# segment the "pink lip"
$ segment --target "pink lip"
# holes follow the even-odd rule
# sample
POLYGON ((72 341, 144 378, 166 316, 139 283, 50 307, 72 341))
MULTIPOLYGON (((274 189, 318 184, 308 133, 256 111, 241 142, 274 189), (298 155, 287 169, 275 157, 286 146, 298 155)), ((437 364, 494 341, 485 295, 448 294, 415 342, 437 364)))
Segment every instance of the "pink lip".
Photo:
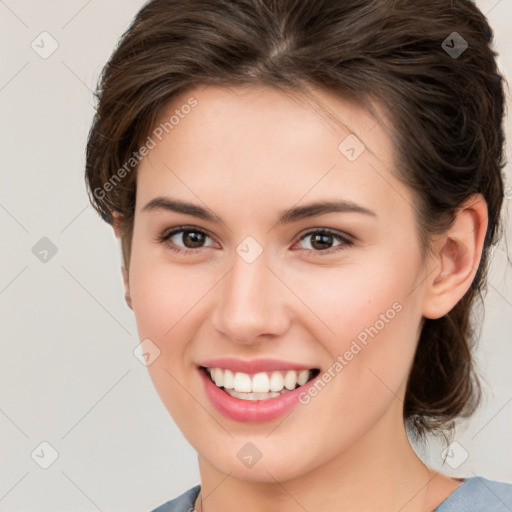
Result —
MULTIPOLYGON (((298 403, 299 395, 306 391, 316 381, 315 377, 302 386, 277 397, 264 400, 249 401, 232 397, 213 383, 204 369, 198 368, 199 373, 205 387, 206 394, 216 409, 222 414, 228 418, 236 421, 248 423, 257 423, 274 420, 290 412, 298 403)), ((220 365, 217 366, 218 360, 215 367, 223 367, 220 365)))
POLYGON ((256 359, 248 361, 232 358, 220 358, 216 359, 211 359, 198 364, 200 366, 214 368, 228 369, 234 372, 242 372, 252 374, 260 372, 284 370, 294 370, 298 371, 315 368, 313 367, 283 360, 267 359, 256 359))

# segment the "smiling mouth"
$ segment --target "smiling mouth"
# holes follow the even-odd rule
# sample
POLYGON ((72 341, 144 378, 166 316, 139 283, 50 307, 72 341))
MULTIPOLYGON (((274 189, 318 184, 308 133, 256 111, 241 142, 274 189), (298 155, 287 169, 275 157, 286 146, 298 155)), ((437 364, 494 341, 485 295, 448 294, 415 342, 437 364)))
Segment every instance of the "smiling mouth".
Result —
POLYGON ((292 370, 281 370, 269 372, 259 372, 254 374, 250 374, 242 372, 234 372, 228 369, 205 367, 199 367, 217 387, 229 395, 235 398, 251 401, 260 400, 266 400, 278 397, 302 386, 317 376, 321 371, 316 368, 298 371, 292 370))

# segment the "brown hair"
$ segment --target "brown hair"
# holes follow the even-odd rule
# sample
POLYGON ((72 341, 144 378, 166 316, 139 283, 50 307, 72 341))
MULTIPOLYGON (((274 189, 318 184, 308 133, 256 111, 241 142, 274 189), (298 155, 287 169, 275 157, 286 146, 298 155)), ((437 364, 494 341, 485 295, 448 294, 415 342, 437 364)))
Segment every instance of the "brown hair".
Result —
POLYGON ((427 250, 429 237, 448 228, 458 207, 474 193, 481 193, 487 202, 489 222, 480 266, 470 289, 456 306, 442 318, 424 321, 404 401, 404 420, 414 435, 448 431, 457 417, 470 415, 479 403, 481 392, 470 352, 476 336, 470 318, 472 303, 485 287, 489 247, 496 242, 503 195, 503 85, 491 46, 492 32, 484 16, 471 0, 430 0, 426 2, 411 0, 152 0, 143 7, 125 34, 102 72, 97 92, 98 106, 87 144, 86 179, 93 205, 106 221, 112 223, 112 211, 123 215, 122 239, 125 264, 129 264, 136 191, 136 152, 171 99, 199 84, 246 85, 267 85, 285 90, 304 91, 307 84, 364 101, 376 98, 385 108, 396 150, 396 173, 413 191, 420 236, 427 250))

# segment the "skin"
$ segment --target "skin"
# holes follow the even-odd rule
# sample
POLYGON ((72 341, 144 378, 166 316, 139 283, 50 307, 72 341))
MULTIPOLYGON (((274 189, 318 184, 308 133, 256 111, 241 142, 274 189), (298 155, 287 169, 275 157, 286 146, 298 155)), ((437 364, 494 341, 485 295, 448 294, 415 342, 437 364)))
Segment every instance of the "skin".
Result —
MULTIPOLYGON (((199 103, 144 159, 138 171, 135 219, 129 268, 124 272, 126 291, 136 318, 140 339, 150 338, 162 353, 147 369, 158 393, 175 422, 198 453, 203 499, 195 503, 198 511, 297 511, 306 510, 431 512, 461 483, 427 467, 414 453, 407 438, 402 417, 403 397, 423 318, 437 318, 447 313, 467 291, 478 268, 487 222, 485 200, 475 195, 461 208, 451 229, 432 241, 432 254, 422 254, 413 207, 413 193, 392 174, 394 150, 384 121, 380 123, 358 105, 318 89, 310 92, 343 122, 337 124, 302 95, 287 95, 269 87, 224 88, 210 85, 198 87, 172 102, 160 118, 164 121, 192 95, 199 103), (353 340, 398 301, 403 309, 307 404, 298 406, 285 418, 259 424, 238 422, 223 417, 207 399, 195 364, 213 357, 286 359, 326 371, 350 346, 353 340), (328 213, 283 225, 275 224, 281 210, 325 199, 348 200, 373 211, 375 216, 354 212, 328 213), (207 208, 224 221, 217 223, 162 209, 144 210, 144 206, 157 196, 172 197, 207 208), (158 241, 159 234, 185 224, 208 232, 203 246, 183 255, 169 249, 174 243, 183 250, 188 241, 179 234, 166 242, 158 241), (315 256, 312 234, 325 227, 353 240, 349 245, 333 237, 325 246, 330 253, 315 256), (367 149, 352 163, 337 148, 350 131, 363 141, 367 149), (254 238, 264 250, 254 262, 248 264, 235 250, 248 235, 254 238), (262 453, 262 459, 248 469, 236 454, 249 441, 262 453)), ((123 218, 116 217, 116 232, 119 236, 123 218)), ((385 109, 374 103, 375 112, 383 114, 385 109)))

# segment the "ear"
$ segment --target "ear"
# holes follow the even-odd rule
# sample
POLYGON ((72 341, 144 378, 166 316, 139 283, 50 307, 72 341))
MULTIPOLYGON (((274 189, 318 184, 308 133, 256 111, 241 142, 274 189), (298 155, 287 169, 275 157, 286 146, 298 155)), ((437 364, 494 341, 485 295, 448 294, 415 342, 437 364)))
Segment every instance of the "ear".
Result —
POLYGON ((123 220, 123 215, 116 211, 112 211, 111 213, 112 221, 112 225, 116 238, 120 238, 122 234, 123 220))
MULTIPOLYGON (((112 225, 116 238, 120 238, 122 234, 123 230, 123 215, 118 212, 114 211, 111 212, 112 218, 112 225)), ((132 302, 130 292, 129 278, 129 274, 127 269, 124 264, 121 268, 122 272, 125 292, 125 300, 128 306, 132 309, 132 302)))
POLYGON ((474 194, 457 211, 452 226, 437 239, 433 243, 429 266, 430 272, 427 278, 423 303, 423 316, 432 319, 440 318, 449 312, 465 294, 472 284, 479 265, 488 224, 487 207, 486 201, 481 194, 474 194))
POLYGON ((133 310, 131 297, 130 293, 129 276, 128 270, 125 268, 127 267, 123 265, 121 269, 122 271, 124 285, 125 293, 125 300, 129 308, 133 310))

